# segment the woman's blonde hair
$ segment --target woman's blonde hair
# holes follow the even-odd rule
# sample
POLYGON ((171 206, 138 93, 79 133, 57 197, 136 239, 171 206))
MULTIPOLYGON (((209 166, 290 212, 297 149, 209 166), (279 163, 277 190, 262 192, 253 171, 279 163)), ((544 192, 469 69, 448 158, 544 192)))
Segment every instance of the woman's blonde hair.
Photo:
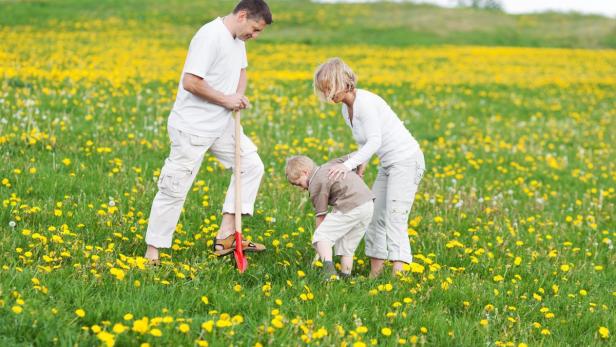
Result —
POLYGON ((334 97, 341 92, 349 92, 355 90, 357 78, 351 68, 341 59, 337 57, 329 59, 318 67, 315 73, 313 84, 315 94, 322 101, 332 102, 334 97))

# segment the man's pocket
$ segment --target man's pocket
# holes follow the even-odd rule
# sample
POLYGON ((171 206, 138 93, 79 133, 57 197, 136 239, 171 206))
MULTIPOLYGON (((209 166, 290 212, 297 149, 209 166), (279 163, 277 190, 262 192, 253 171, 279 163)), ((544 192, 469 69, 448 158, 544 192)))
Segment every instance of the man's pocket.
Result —
POLYGON ((193 146, 205 146, 209 147, 213 144, 216 139, 215 137, 203 137, 194 135, 190 135, 189 139, 189 143, 193 146))
POLYGON ((180 198, 185 197, 190 188, 191 182, 190 178, 192 174, 191 170, 179 166, 172 163, 166 162, 163 168, 162 168, 160 176, 158 180, 158 187, 160 191, 170 196, 180 198))

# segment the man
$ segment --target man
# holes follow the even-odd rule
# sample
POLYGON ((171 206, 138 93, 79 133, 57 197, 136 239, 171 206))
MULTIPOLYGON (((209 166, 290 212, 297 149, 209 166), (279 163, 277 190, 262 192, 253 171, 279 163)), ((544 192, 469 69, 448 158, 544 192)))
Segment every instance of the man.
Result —
MULTIPOLYGON (((153 265, 160 264, 158 248, 171 248, 173 235, 185 200, 200 167, 206 151, 210 150, 226 168, 234 166, 234 122, 232 112, 247 108, 250 104, 245 94, 247 82, 247 59, 244 41, 258 37, 267 25, 272 23, 271 11, 264 0, 241 0, 230 15, 208 22, 196 33, 191 42, 178 88, 176 100, 168 120, 168 131, 172 142, 170 153, 161 171, 158 183, 159 190, 153 201, 146 236, 147 250, 145 256, 153 265)), ((241 154, 242 214, 252 215, 254 208, 254 203, 264 171, 263 163, 257 153, 257 148, 241 130, 241 154)), ((233 254, 235 225, 234 182, 236 177, 232 176, 223 207, 223 218, 215 243, 215 253, 220 255, 233 254)), ((245 251, 263 251, 265 246, 244 241, 242 245, 245 251)))

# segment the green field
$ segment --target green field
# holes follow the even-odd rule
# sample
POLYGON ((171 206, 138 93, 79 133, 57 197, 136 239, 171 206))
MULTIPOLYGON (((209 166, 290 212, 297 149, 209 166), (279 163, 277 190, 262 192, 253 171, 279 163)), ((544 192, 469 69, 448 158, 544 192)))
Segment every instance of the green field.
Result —
MULTIPOLYGON (((248 272, 239 275, 231 258, 217 259, 210 252, 230 174, 214 158, 208 157, 185 204, 172 249, 165 251, 160 269, 143 266, 143 239, 160 169, 169 149, 166 124, 189 41, 200 25, 231 8, 235 2, 133 1, 0 1, 0 201, 0 346, 53 345, 264 345, 366 345, 611 346, 616 329, 614 265, 616 154, 616 20, 595 16, 547 14, 517 16, 472 9, 447 9, 409 4, 317 5, 304 1, 271 1, 275 24, 248 46, 250 110, 243 114, 245 131, 257 144, 266 169, 253 218, 245 219, 245 236, 268 245, 267 253, 250 256, 248 272), (428 168, 408 223, 415 260, 407 277, 368 279, 369 265, 361 244, 352 280, 323 283, 312 261, 314 254, 310 244, 314 220, 308 195, 285 182, 284 158, 302 152, 322 162, 356 148, 337 106, 320 104, 312 94, 311 78, 314 68, 330 55, 343 57, 359 75, 359 86, 383 95, 421 144, 428 168)), ((374 182, 377 164, 368 166, 366 182, 374 182)))

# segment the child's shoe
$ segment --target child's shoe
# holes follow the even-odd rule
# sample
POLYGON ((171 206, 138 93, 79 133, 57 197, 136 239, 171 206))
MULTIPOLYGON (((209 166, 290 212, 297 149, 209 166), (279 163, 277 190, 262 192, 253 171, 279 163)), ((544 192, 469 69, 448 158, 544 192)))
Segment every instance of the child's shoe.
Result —
POLYGON ((334 265, 332 261, 324 261, 323 263, 322 274, 323 280, 328 281, 337 280, 339 277, 334 265))
POLYGON ((339 272, 338 275, 340 279, 345 280, 349 279, 353 276, 352 275, 351 273, 339 272))

